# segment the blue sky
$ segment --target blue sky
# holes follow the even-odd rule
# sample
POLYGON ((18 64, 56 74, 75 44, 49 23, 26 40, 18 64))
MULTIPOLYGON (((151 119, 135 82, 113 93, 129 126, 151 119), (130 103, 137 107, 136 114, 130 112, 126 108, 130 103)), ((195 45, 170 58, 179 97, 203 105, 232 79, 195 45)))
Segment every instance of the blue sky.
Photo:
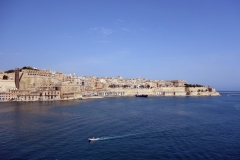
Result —
POLYGON ((172 0, 67 0, 20 0, 0 0, 0 70, 4 70, 12 69, 16 67, 31 66, 41 69, 51 69, 65 73, 74 73, 80 76, 115 77, 120 75, 124 78, 131 78, 142 77, 150 79, 172 80, 176 79, 185 80, 189 83, 197 84, 210 85, 214 87, 218 90, 240 90, 240 0, 234 0, 225 1, 217 0, 172 0))

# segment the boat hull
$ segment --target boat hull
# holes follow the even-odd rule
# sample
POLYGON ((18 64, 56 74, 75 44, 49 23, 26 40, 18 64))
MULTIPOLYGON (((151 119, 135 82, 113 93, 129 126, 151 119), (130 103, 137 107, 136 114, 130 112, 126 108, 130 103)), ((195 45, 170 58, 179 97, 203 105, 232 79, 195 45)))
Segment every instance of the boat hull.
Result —
POLYGON ((147 97, 149 96, 144 94, 140 95, 137 95, 137 94, 134 96, 139 97, 147 97))
POLYGON ((98 138, 89 138, 88 140, 89 142, 98 140, 98 138))

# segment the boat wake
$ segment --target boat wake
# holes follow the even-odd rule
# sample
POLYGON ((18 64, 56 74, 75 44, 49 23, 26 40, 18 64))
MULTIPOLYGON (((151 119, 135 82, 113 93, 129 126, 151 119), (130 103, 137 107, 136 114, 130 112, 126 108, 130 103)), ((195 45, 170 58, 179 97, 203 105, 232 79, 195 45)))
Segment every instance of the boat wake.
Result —
POLYGON ((102 141, 103 140, 119 139, 124 138, 132 136, 135 136, 137 134, 129 134, 129 135, 115 136, 104 137, 100 137, 97 139, 102 141))
MULTIPOLYGON (((118 139, 127 138, 131 137, 131 139, 147 138, 153 138, 161 136, 162 137, 168 137, 170 132, 172 134, 176 133, 175 137, 176 136, 180 137, 195 136, 195 134, 178 134, 178 130, 188 130, 192 128, 194 128, 197 126, 189 126, 187 127, 179 127, 172 129, 160 130, 148 132, 143 132, 131 134, 120 135, 118 136, 113 136, 99 137, 94 139, 94 141, 100 141, 111 140, 118 139)), ((200 134, 201 136, 201 133, 196 133, 196 135, 200 134)), ((239 106, 236 106, 236 108, 239 108, 239 106)))
POLYGON ((137 137, 142 136, 147 134, 151 134, 161 132, 163 131, 156 131, 154 132, 145 132, 132 134, 128 134, 119 136, 112 136, 100 137, 96 138, 96 140, 101 141, 107 140, 120 139, 128 137, 132 137, 139 138, 137 137))

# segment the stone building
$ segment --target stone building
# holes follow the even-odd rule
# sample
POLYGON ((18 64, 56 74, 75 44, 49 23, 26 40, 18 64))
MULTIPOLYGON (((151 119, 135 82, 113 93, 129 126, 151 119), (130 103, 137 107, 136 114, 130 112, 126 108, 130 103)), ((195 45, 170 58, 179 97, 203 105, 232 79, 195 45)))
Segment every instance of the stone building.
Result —
POLYGON ((60 100, 60 91, 50 90, 48 91, 40 91, 30 92, 27 94, 23 94, 23 91, 21 94, 17 94, 17 100, 20 101, 40 101, 55 100, 60 100))
POLYGON ((6 92, 0 92, 0 101, 11 101, 11 98, 10 93, 6 92))
POLYGON ((82 97, 81 85, 77 84, 62 83, 58 83, 60 84, 57 84, 55 88, 56 88, 56 90, 60 91, 61 95, 59 96, 63 99, 77 99, 82 97))
POLYGON ((184 84, 188 83, 184 80, 171 80, 173 81, 169 81, 172 82, 173 86, 176 87, 184 87, 184 84))

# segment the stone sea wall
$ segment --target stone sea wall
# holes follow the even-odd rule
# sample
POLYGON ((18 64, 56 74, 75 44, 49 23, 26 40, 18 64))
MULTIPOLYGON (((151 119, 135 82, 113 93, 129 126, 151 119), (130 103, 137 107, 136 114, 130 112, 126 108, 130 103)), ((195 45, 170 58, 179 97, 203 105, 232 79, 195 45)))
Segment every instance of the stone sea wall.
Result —
POLYGON ((137 94, 147 94, 150 96, 220 96, 220 94, 213 89, 214 90, 209 91, 209 89, 205 87, 165 87, 159 87, 161 88, 143 89, 125 89, 115 88, 107 89, 104 91, 100 91, 107 93, 107 96, 113 95, 114 96, 133 96, 137 94), (122 93, 124 94, 121 94, 122 93))

